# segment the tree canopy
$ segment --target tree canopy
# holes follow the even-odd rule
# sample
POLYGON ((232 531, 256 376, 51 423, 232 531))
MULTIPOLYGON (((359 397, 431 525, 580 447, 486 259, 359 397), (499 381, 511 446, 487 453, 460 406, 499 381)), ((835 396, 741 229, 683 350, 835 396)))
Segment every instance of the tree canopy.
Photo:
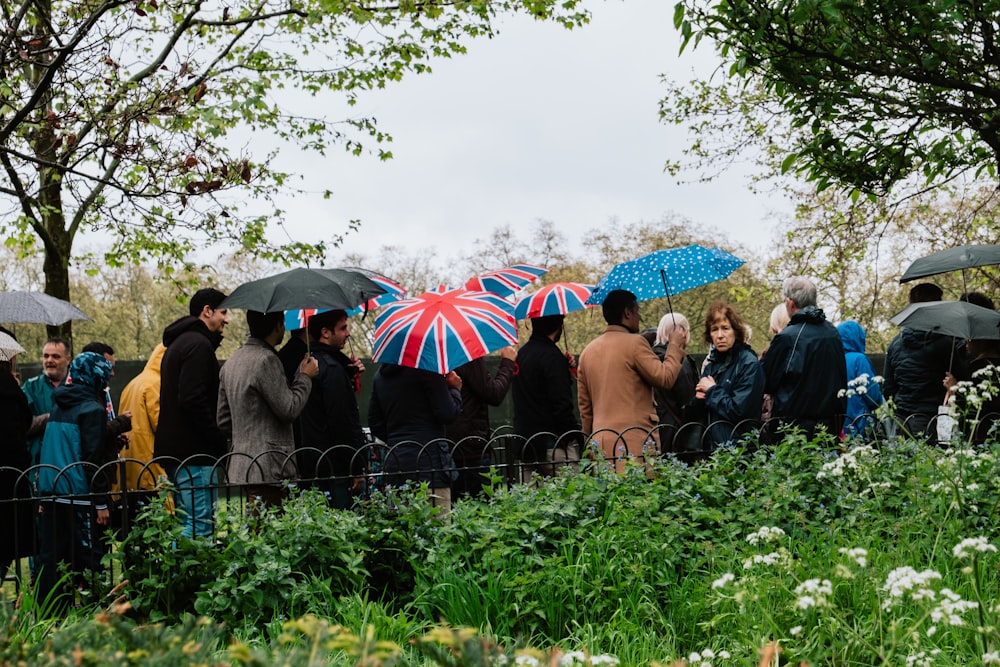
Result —
POLYGON ((206 3, 201 0, 24 0, 3 3, 0 39, 0 197, 8 203, 0 219, 0 231, 11 243, 44 250, 45 291, 69 299, 69 266, 79 234, 98 229, 111 236, 113 246, 103 259, 111 265, 154 260, 167 275, 195 249, 222 242, 269 259, 304 262, 321 257, 339 237, 334 233, 305 242, 273 243, 267 229, 282 222, 282 212, 273 202, 275 191, 290 187, 290 175, 271 168, 276 144, 284 141, 321 154, 338 145, 353 153, 372 151, 384 159, 392 156, 380 143, 389 139, 372 118, 333 118, 305 110, 308 98, 327 96, 347 108, 363 91, 382 87, 408 74, 429 71, 431 60, 463 53, 467 39, 494 34, 492 23, 500 13, 521 12, 572 27, 588 21, 577 0, 494 0, 355 3, 336 0, 260 0, 250 3, 206 3))
MULTIPOLYGON (((675 24, 682 34, 684 47, 706 41, 713 44, 747 99, 739 105, 729 98, 730 109, 740 113, 754 107, 765 124, 779 113, 789 129, 781 167, 815 181, 821 190, 834 183, 874 195, 887 194, 896 184, 917 177, 935 183, 966 172, 996 178, 1000 154, 1000 45, 996 44, 1000 3, 980 0, 877 0, 870 2, 843 0, 734 0, 725 2, 682 0, 676 5, 675 24)), ((682 115, 699 106, 704 113, 705 89, 697 89, 677 98, 664 100, 666 117, 682 115)), ((767 144, 767 124, 755 128, 767 144)))

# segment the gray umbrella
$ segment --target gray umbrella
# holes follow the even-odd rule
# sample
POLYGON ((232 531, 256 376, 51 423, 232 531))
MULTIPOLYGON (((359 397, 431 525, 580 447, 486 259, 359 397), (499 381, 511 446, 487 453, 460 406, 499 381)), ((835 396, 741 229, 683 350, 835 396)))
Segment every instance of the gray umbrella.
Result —
POLYGON ((966 340, 975 339, 987 339, 996 340, 1000 339, 1000 312, 962 301, 937 301, 911 304, 905 309, 891 318, 891 322, 901 327, 906 327, 919 331, 933 332, 966 340))
POLYGON ((37 323, 55 326, 73 320, 91 320, 88 316, 71 303, 41 292, 31 291, 0 292, 0 322, 11 323, 37 323))
POLYGON ((4 332, 0 332, 0 361, 10 361, 17 355, 25 352, 24 348, 10 335, 4 332))
POLYGON ((220 304, 220 308, 237 308, 262 312, 271 312, 302 309, 340 309, 349 310, 385 293, 385 289, 373 281, 360 270, 332 268, 296 268, 279 274, 240 285, 220 304))
POLYGON ((965 245, 936 252, 916 260, 910 265, 898 281, 902 283, 938 274, 978 267, 1000 264, 1000 245, 965 245))

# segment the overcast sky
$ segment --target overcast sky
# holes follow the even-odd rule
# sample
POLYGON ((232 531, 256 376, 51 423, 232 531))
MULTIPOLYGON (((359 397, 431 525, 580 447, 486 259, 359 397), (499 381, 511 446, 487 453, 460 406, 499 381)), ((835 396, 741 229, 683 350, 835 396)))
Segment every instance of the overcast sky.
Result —
POLYGON ((660 75, 668 72, 689 80, 691 72, 710 73, 713 59, 707 47, 678 58, 678 38, 671 22, 672 4, 661 0, 594 3, 592 24, 574 31, 520 17, 501 23, 498 38, 470 42, 468 55, 435 63, 432 74, 413 77, 362 100, 360 112, 375 115, 381 128, 394 135, 390 162, 338 153, 308 166, 284 163, 285 168, 306 172, 304 187, 317 194, 284 202, 295 221, 289 229, 298 240, 315 240, 329 229, 343 230, 350 219, 362 219, 362 230, 348 238, 344 250, 373 253, 385 244, 436 248, 440 258, 471 250, 473 241, 506 224, 528 236, 536 219, 551 220, 575 243, 585 232, 617 218, 625 222, 657 220, 670 211, 721 229, 733 240, 760 249, 772 238, 767 219, 789 208, 787 203, 748 193, 745 175, 735 173, 709 185, 680 185, 662 169, 666 159, 678 158, 686 140, 682 131, 659 122, 660 75), (324 201, 318 193, 331 188, 335 197, 324 201))

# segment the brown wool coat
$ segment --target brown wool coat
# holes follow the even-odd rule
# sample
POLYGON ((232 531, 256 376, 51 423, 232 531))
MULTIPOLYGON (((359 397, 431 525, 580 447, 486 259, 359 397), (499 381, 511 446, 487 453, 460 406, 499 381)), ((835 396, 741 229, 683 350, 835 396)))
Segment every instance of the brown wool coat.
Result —
POLYGON ((271 484, 297 478, 293 432, 293 424, 306 404, 312 385, 310 378, 298 371, 289 387, 280 359, 272 348, 259 339, 249 338, 246 344, 231 355, 221 369, 218 403, 218 424, 220 429, 233 439, 228 465, 228 481, 233 484, 271 484))
MULTIPOLYGON (((618 459, 616 468, 621 472, 624 468, 624 446, 630 456, 641 456, 648 434, 659 424, 653 397, 653 388, 670 389, 680 371, 685 352, 678 346, 669 346, 662 363, 645 338, 618 325, 609 325, 601 335, 586 346, 580 356, 578 374, 578 398, 583 432, 590 433, 605 430, 591 438, 600 445, 607 460, 618 459)), ((653 432, 653 444, 658 452, 658 434, 653 432)))

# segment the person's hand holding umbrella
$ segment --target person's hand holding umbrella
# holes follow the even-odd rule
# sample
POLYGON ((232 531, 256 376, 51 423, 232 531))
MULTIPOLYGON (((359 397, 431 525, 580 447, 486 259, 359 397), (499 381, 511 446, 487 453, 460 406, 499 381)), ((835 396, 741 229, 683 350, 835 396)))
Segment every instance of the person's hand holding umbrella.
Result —
POLYGON ((311 379, 317 378, 319 371, 318 362, 316 358, 307 353, 299 367, 300 372, 306 375, 311 379))
POLYGON ((453 370, 447 373, 445 377, 447 383, 449 388, 453 388, 461 391, 462 385, 463 383, 461 377, 453 370))

